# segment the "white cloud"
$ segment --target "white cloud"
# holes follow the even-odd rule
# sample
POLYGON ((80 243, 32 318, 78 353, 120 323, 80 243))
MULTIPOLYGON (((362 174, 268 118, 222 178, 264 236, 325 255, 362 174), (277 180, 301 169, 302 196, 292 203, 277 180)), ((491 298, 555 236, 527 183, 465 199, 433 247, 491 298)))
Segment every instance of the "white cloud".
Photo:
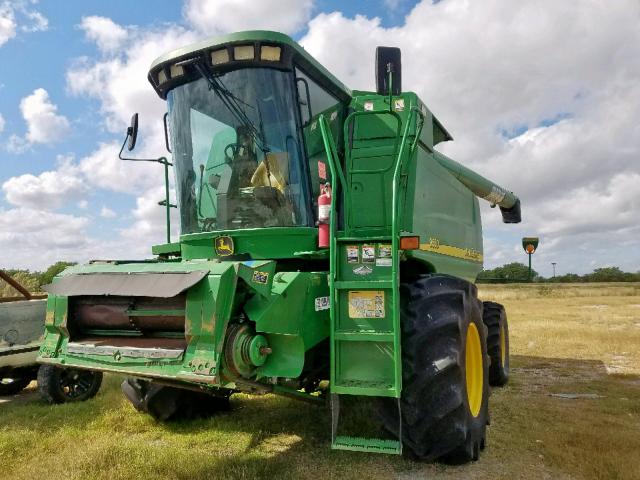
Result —
POLYGON ((5 146, 6 150, 11 153, 18 154, 25 152, 29 147, 29 142, 22 137, 15 134, 12 134, 9 138, 5 146))
POLYGON ((89 207, 89 203, 87 200, 83 199, 84 200, 80 200, 77 204, 78 208, 85 210, 89 207))
POLYGON ((0 4, 0 46, 1 46, 8 41, 13 38, 16 34, 16 26, 15 16, 13 10, 8 2, 0 4))
POLYGON ((67 73, 67 84, 69 91, 73 94, 97 99, 108 130, 123 135, 133 112, 140 112, 140 139, 144 145, 153 137, 154 143, 150 155, 161 153, 164 143, 162 129, 162 116, 166 110, 165 102, 158 98, 147 79, 148 70, 153 60, 165 52, 193 42, 197 38, 193 33, 174 25, 169 25, 157 30, 142 30, 131 27, 127 29, 127 35, 134 48, 109 51, 103 51, 100 59, 94 60, 84 57, 76 60, 67 73))
POLYGON ((100 213, 100 217, 109 219, 114 218, 117 216, 116 212, 112 210, 105 206, 104 205, 101 209, 100 213))
MULTIPOLYGON (((147 190, 137 197, 136 202, 136 207, 132 212, 134 223, 129 227, 120 231, 120 233, 123 239, 131 245, 132 251, 141 256, 148 255, 151 245, 163 243, 166 241, 166 210, 158 205, 158 201, 164 199, 165 193, 163 186, 157 186, 147 190)), ((172 239, 175 241, 179 233, 179 221, 177 209, 171 209, 171 227, 172 239)), ((170 197, 175 199, 175 193, 171 190, 170 197)))
POLYGON ((48 19, 38 12, 34 11, 25 10, 24 13, 25 17, 31 22, 20 27, 23 31, 28 32, 46 31, 48 28, 48 19))
POLYGON ((188 22, 200 32, 208 36, 244 30, 262 29, 279 31, 290 34, 300 31, 306 24, 310 17, 314 4, 313 0, 264 0, 257 2, 253 0, 187 0, 183 9, 184 15, 188 22))
POLYGON ((146 162, 135 162, 123 161, 118 158, 118 153, 121 146, 116 142, 100 143, 97 149, 89 155, 80 160, 78 167, 87 182, 103 190, 132 194, 163 183, 163 170, 160 165, 146 162))
POLYGON ((35 210, 44 210, 48 211, 58 209, 69 203, 77 200, 87 193, 88 187, 84 181, 78 175, 78 168, 73 164, 71 159, 66 157, 58 157, 59 164, 57 169, 52 171, 46 171, 37 176, 30 174, 26 174, 10 178, 2 184, 2 189, 8 202, 14 205, 35 210))
POLYGON ((128 36, 127 30, 106 17, 96 16, 88 16, 82 18, 80 28, 84 31, 87 38, 95 42, 99 49, 106 51, 112 51, 121 46, 128 36))
POLYGON ((57 113, 58 106, 51 102, 48 92, 42 88, 38 88, 30 95, 22 99, 20 103, 20 109, 27 126, 27 131, 24 137, 20 137, 14 134, 10 138, 5 148, 10 152, 15 153, 21 153, 28 149, 32 144, 47 144, 59 142, 70 132, 70 124, 68 119, 64 116, 57 113))
POLYGON ((13 2, 5 1, 0 3, 0 46, 15 37, 18 27, 24 32, 34 32, 47 30, 48 26, 48 22, 47 18, 37 11, 32 9, 26 1, 22 0, 14 0, 13 2))
POLYGON ((74 260, 92 248, 85 231, 88 224, 87 218, 26 208, 0 209, 0 248, 4 253, 1 267, 10 267, 39 269, 60 260, 74 260))
POLYGON ((5 120, 1 113, 0 116, 0 132, 1 134, 4 130, 6 122, 5 121, 5 120))

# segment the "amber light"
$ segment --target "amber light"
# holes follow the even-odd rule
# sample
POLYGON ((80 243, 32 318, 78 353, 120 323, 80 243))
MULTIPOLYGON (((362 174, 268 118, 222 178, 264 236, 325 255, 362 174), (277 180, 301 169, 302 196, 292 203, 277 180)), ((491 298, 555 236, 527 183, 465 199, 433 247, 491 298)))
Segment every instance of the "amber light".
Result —
POLYGON ((400 250, 410 250, 419 249, 420 247, 419 236, 411 236, 407 237, 401 237, 400 242, 400 250))
POLYGON ((530 254, 534 253, 535 249, 535 248, 532 244, 528 244, 526 247, 526 252, 530 254))

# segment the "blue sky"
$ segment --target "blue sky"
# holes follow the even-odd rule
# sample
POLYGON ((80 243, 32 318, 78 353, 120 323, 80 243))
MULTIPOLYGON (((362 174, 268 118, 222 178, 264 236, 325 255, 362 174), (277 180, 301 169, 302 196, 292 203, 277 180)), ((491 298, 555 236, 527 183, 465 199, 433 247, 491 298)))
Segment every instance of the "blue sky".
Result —
POLYGON ((146 68, 156 55, 195 40, 233 30, 260 28, 285 30, 352 88, 373 88, 373 51, 376 45, 397 45, 403 49, 404 87, 417 91, 452 133, 456 141, 442 147, 443 151, 521 195, 525 222, 516 227, 501 225, 497 212, 484 208, 486 264, 493 266, 523 258, 518 239, 526 234, 542 236, 538 269, 548 275, 555 260, 559 271, 583 272, 613 263, 629 270, 640 270, 640 250, 637 209, 640 205, 640 136, 636 129, 640 101, 639 8, 637 1, 622 1, 604 8, 595 0, 568 7, 546 0, 538 7, 501 0, 483 6, 461 0, 426 1, 382 0, 344 2, 321 0, 266 0, 257 4, 249 0, 100 2, 0 1, 0 61, 4 74, 0 79, 0 252, 0 267, 41 268, 58 259, 81 260, 97 257, 147 256, 150 244, 162 242, 162 210, 154 205, 161 196, 161 178, 153 165, 124 167, 113 160, 131 112, 141 111, 141 154, 162 154, 160 119, 163 107, 145 80, 146 68))

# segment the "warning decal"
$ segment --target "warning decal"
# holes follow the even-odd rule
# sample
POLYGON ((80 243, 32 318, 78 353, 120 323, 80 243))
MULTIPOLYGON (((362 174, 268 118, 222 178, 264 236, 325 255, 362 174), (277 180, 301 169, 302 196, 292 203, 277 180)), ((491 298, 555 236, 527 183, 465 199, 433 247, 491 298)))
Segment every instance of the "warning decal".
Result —
POLYGON ((315 298, 315 311, 327 310, 330 309, 330 297, 326 296, 322 296, 324 297, 319 297, 315 298))
POLYGON ((384 318, 385 314, 384 299, 384 291, 366 290, 368 291, 348 291, 348 300, 349 318, 384 318))

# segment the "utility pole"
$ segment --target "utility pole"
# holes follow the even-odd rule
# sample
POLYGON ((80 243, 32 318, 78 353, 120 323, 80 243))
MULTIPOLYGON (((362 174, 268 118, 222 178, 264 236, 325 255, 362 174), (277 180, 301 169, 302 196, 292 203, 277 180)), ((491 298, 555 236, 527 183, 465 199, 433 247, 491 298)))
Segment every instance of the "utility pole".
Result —
POLYGON ((553 269, 553 278, 557 277, 556 276, 556 268, 555 270, 556 264, 558 262, 551 262, 553 269))

